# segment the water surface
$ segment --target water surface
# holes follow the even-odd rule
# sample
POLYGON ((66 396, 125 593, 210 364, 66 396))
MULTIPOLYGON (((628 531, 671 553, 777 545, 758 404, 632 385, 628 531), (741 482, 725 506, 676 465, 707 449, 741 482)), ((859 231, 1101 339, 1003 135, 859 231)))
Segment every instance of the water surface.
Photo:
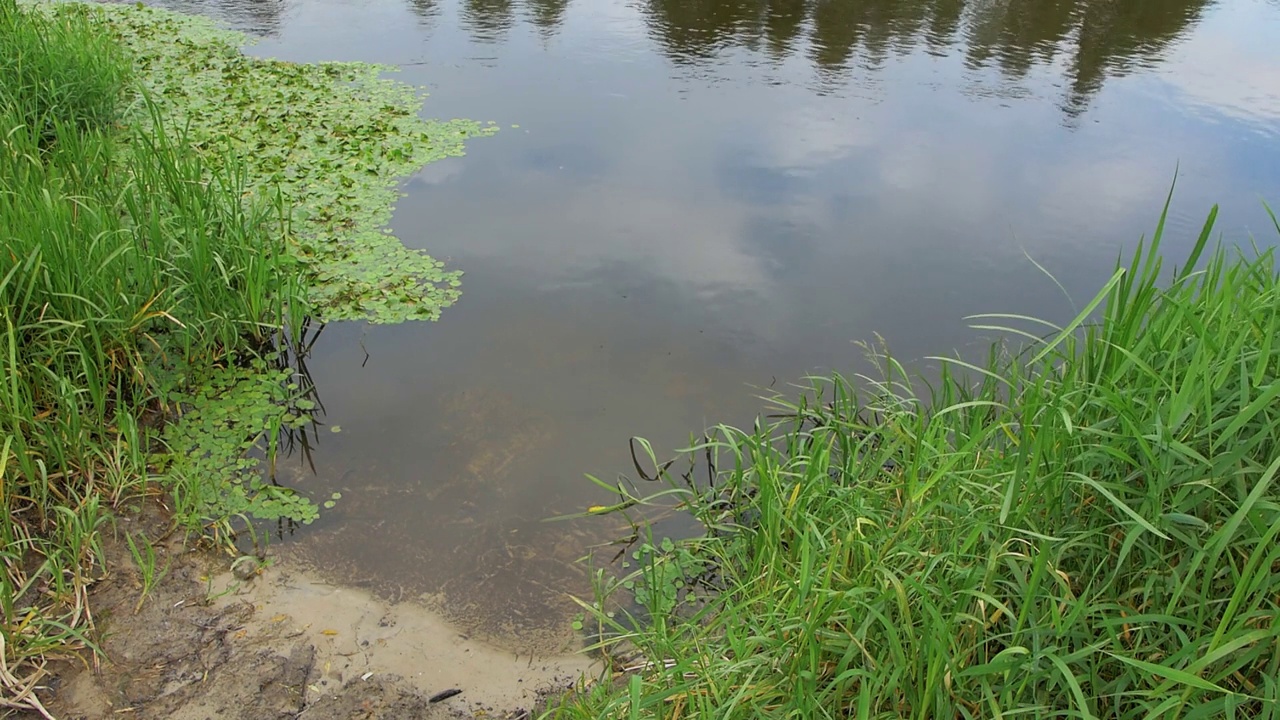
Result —
POLYGON ((606 499, 582 475, 613 479, 631 469, 626 439, 638 434, 669 450, 714 421, 748 422, 758 408, 757 389, 793 382, 807 373, 857 368, 860 341, 882 336, 896 355, 927 371, 927 355, 976 349, 982 339, 962 319, 978 312, 1010 312, 1064 320, 1106 279, 1116 259, 1152 228, 1176 170, 1179 182, 1166 247, 1172 257, 1185 250, 1212 202, 1221 203, 1227 238, 1274 241, 1260 199, 1280 200, 1280 74, 1280 4, 1260 0, 1135 2, 1096 0, 772 0, 173 0, 173 6, 215 15, 260 37, 252 52, 295 60, 362 60, 402 65, 401 79, 429 87, 428 114, 498 121, 504 130, 408 181, 393 226, 402 239, 465 271, 462 300, 435 325, 328 327, 310 364, 336 435, 322 434, 314 474, 300 473, 304 490, 344 492, 341 505, 296 540, 343 578, 438 604, 465 629, 524 646, 562 642, 573 610, 565 592, 588 593, 586 571, 572 562, 617 525, 542 522, 606 499), (1028 256, 1053 273, 1067 294, 1037 270, 1028 256))

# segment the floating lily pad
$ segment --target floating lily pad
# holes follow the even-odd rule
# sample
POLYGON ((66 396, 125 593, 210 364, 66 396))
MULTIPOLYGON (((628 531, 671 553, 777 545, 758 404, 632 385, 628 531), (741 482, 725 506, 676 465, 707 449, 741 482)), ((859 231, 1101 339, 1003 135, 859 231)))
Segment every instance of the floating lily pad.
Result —
POLYGON ((362 319, 382 323, 434 319, 458 298, 460 274, 384 231, 398 193, 398 181, 430 162, 463 154, 466 139, 495 132, 496 126, 465 120, 423 120, 419 115, 423 99, 414 87, 382 77, 394 67, 357 63, 302 64, 245 56, 240 49, 249 38, 217 27, 212 21, 147 7, 104 4, 103 18, 137 57, 138 76, 165 119, 188 129, 196 148, 213 157, 232 154, 244 164, 247 187, 273 198, 278 191, 284 206, 292 208, 293 254, 301 261, 316 312, 326 320, 362 319))

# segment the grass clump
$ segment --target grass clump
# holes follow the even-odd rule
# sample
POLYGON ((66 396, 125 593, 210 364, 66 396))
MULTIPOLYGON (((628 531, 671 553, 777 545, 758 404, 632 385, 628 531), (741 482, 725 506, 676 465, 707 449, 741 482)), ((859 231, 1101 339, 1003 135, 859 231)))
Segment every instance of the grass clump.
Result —
POLYGON ((0 506, 0 641, 3 645, 0 704, 41 709, 34 694, 47 656, 86 644, 85 632, 93 623, 86 589, 102 571, 100 532, 110 507, 144 489, 163 416, 177 394, 219 368, 238 366, 270 345, 286 324, 297 328, 306 304, 287 250, 288 208, 250 192, 241 167, 197 154, 185 133, 173 131, 134 88, 132 57, 103 30, 97 11, 85 5, 30 9, 0 2, 0 506))
POLYGON ((900 364, 880 355, 878 377, 818 379, 798 400, 776 399, 777 413, 748 430, 720 426, 688 452, 696 471, 682 478, 665 465, 661 474, 708 533, 683 543, 646 543, 635 575, 604 583, 602 601, 588 606, 602 632, 637 644, 647 658, 549 713, 559 718, 1278 718, 1280 705, 1280 292, 1273 248, 1247 254, 1210 245, 1212 214, 1185 265, 1164 276, 1159 248, 1164 223, 1073 322, 1044 336, 1018 328, 1027 318, 988 315, 979 322, 1019 332, 1031 345, 1016 355, 994 345, 984 365, 943 358, 941 380, 926 386, 913 382, 900 364), (623 584, 645 588, 645 609, 629 620, 601 611, 608 594, 623 584))
POLYGON ((131 61, 120 46, 94 26, 82 14, 66 13, 59 18, 35 22, 11 0, 0 1, 0 35, 5 41, 4 51, 0 53, 0 103, 24 121, 27 126, 45 138, 52 139, 59 124, 71 124, 81 131, 105 129, 119 119, 122 110, 121 95, 132 74, 131 61))

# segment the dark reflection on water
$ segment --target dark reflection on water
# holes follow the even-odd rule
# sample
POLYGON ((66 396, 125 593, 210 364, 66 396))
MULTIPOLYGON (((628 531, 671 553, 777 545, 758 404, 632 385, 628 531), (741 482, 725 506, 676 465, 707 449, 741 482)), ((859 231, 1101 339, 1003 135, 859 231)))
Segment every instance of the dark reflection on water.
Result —
MULTIPOLYGON (((686 64, 725 62, 724 50, 738 45, 780 62, 800 53, 817 67, 825 84, 839 84, 858 72, 873 72, 889 58, 921 52, 941 53, 960 42, 972 68, 995 66, 1014 79, 1023 77, 1035 66, 1063 62, 1068 86, 1062 108, 1072 115, 1083 111, 1106 77, 1155 63, 1163 49, 1191 28, 1209 4, 1209 0, 1170 0, 1166 2, 1118 2, 1114 0, 1030 0, 1015 2, 968 2, 958 0, 647 0, 642 4, 650 34, 673 62, 686 64)), ((511 2, 469 2, 464 21, 477 39, 492 40, 494 31, 511 25, 511 2)), ((546 5, 563 12, 564 2, 528 1, 536 23, 546 5)))
POLYGON ((431 26, 440 16, 441 12, 438 0, 408 0, 409 7, 422 21, 424 25, 431 26))
MULTIPOLYGON (((1081 114, 1107 78, 1154 65, 1169 45, 1192 29, 1212 0, 1167 0, 1160 2, 1118 2, 1114 0, 1028 0, 1016 2, 969 2, 962 0, 644 0, 639 4, 649 36, 673 63, 692 66, 731 62, 725 51, 737 47, 761 53, 777 63, 802 55, 818 70, 821 86, 836 87, 862 72, 874 72, 891 57, 920 53, 946 54, 959 44, 970 69, 996 67, 1010 78, 1021 79, 1036 66, 1053 66, 1061 71, 1065 85, 1060 107, 1069 115, 1081 114)), ((548 38, 559 31, 571 0, 462 0, 457 23, 477 43, 499 43, 521 18, 548 38)), ((159 4, 183 11, 208 14, 255 35, 271 35, 277 32, 286 0, 161 0, 159 4)), ((414 12, 430 25, 442 14, 439 0, 406 0, 414 12)))
POLYGON ((404 64, 400 80, 431 87, 426 113, 503 122, 502 133, 470 144, 467 157, 434 164, 408 182, 393 225, 399 237, 466 272, 461 301, 438 324, 389 327, 331 326, 319 342, 310 368, 337 434, 320 433, 315 474, 298 464, 295 483, 320 498, 342 491, 339 505, 298 537, 335 576, 401 597, 426 597, 465 627, 525 647, 553 647, 569 638, 570 594, 589 593, 588 576, 571 561, 626 529, 614 521, 547 523, 544 519, 612 500, 582 478, 632 474, 626 439, 645 435, 665 454, 714 422, 747 423, 761 406, 756 395, 813 373, 864 369, 855 343, 882 336, 899 358, 927 374, 931 355, 979 352, 984 338, 965 326, 965 315, 1004 311, 1065 322, 1109 275, 1115 260, 1152 227, 1176 169, 1181 173, 1166 246, 1173 259, 1184 251, 1211 203, 1221 202, 1225 237, 1271 243, 1276 235, 1257 198, 1280 199, 1279 9, 1272 0, 1129 2, 1093 0, 690 0, 293 0, 275 6, 212 1, 193 7, 266 34, 252 52, 301 61, 358 60, 404 64), (1055 274, 1051 282, 1026 257, 1055 274))
POLYGON ((289 0, 166 0, 150 3, 183 13, 200 14, 217 19, 231 28, 253 36, 265 37, 274 35, 279 31, 283 14, 287 11, 289 0))
POLYGON ((464 0, 460 20, 461 24, 477 42, 500 42, 515 21, 515 3, 511 0, 464 0))
POLYGON ((570 0, 526 0, 525 9, 531 23, 537 27, 543 35, 548 37, 554 35, 560 28, 570 0))

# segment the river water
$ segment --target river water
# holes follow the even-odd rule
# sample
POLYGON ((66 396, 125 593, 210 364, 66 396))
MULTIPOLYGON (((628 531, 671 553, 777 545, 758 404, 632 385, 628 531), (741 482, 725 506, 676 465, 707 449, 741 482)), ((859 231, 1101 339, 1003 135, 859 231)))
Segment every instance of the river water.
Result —
POLYGON ((623 529, 614 522, 543 522, 610 499, 583 478, 589 472, 609 482, 632 470, 627 438, 643 435, 665 454, 711 423, 748 423, 760 407, 759 394, 814 373, 858 368, 862 342, 881 337, 907 365, 927 373, 929 355, 974 351, 984 340, 963 318, 980 312, 1009 312, 1062 321, 1086 303, 1123 254, 1153 228, 1176 172, 1177 188, 1165 248, 1172 259, 1187 249, 1212 203, 1222 204, 1221 230, 1230 241, 1275 242, 1262 200, 1280 201, 1280 7, 1274 0, 1126 2, 1119 0, 599 0, 173 0, 168 6, 214 15, 259 38, 250 52, 298 61, 359 60, 403 66, 398 79, 430 88, 425 114, 498 122, 500 134, 471 142, 467 157, 438 162, 407 182, 393 225, 400 238, 465 272, 462 300, 433 325, 326 327, 309 366, 336 434, 324 434, 298 486, 321 497, 340 490, 344 499, 315 526, 292 537, 336 577, 399 597, 423 597, 469 631, 521 648, 564 643, 574 607, 566 595, 590 593, 585 567, 572 561, 623 529))

